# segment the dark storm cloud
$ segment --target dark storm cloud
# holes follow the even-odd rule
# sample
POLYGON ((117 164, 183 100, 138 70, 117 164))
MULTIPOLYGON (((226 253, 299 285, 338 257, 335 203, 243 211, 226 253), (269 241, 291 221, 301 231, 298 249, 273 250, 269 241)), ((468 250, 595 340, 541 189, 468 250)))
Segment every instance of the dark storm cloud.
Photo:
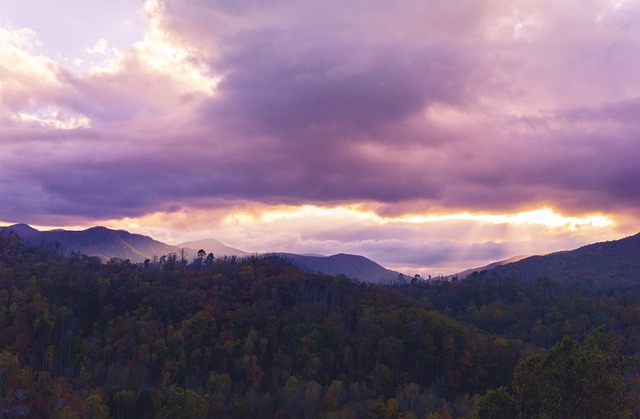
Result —
POLYGON ((174 66, 154 63, 151 47, 139 46, 123 53, 116 70, 76 75, 45 58, 18 51, 17 43, 8 50, 16 68, 1 63, 2 76, 13 81, 0 86, 2 129, 0 163, 2 196, 13 196, 0 210, 0 218, 15 220, 46 212, 99 219, 141 215, 174 208, 206 206, 207 200, 222 199, 291 204, 372 201, 416 212, 424 208, 495 212, 525 210, 547 204, 571 213, 632 210, 640 204, 638 152, 640 95, 637 27, 620 13, 637 13, 635 6, 625 3, 620 10, 596 0, 575 8, 537 6, 528 2, 466 2, 463 6, 446 2, 220 2, 157 1, 147 14, 162 39, 178 43, 167 56, 183 54, 174 66), (219 82, 212 89, 190 77, 191 70, 219 82), (86 117, 91 126, 53 126, 86 117))

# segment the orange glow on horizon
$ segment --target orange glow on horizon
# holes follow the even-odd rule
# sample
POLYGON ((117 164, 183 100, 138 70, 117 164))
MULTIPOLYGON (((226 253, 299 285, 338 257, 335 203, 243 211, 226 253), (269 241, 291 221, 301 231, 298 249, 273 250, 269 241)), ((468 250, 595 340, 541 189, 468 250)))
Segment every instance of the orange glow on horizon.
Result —
POLYGON ((610 227, 615 225, 613 219, 607 216, 599 214, 592 214, 579 217, 570 217, 559 214, 549 208, 545 208, 515 213, 507 213, 499 214, 462 212, 446 214, 419 214, 390 217, 381 216, 370 210, 363 210, 360 205, 325 207, 313 205, 302 205, 304 206, 278 208, 271 210, 265 209, 259 217, 252 213, 234 213, 225 217, 225 222, 232 223, 248 224, 258 222, 272 222, 282 219, 299 219, 307 217, 327 217, 334 218, 351 217, 362 220, 369 220, 379 224, 398 223, 417 224, 434 223, 446 221, 474 221, 495 224, 512 224, 516 225, 529 224, 538 224, 553 228, 568 227, 571 231, 581 226, 604 227, 610 227))
POLYGON ((580 216, 565 216, 549 208, 511 213, 483 213, 459 212, 432 214, 427 213, 386 216, 378 214, 364 203, 360 204, 328 206, 310 205, 292 206, 288 205, 264 206, 254 203, 236 203, 228 206, 207 209, 187 208, 172 212, 157 212, 138 217, 104 220, 71 220, 66 226, 31 225, 40 231, 58 228, 82 230, 98 225, 113 229, 123 229, 132 233, 146 235, 168 244, 178 245, 186 241, 214 238, 229 246, 253 253, 276 251, 325 254, 347 253, 360 254, 374 260, 383 266, 405 273, 436 276, 452 274, 474 266, 482 266, 500 259, 518 255, 546 254, 555 251, 572 249, 585 244, 620 238, 631 233, 623 217, 618 224, 612 216, 600 214, 588 214, 580 216), (435 259, 426 257, 431 252, 441 255, 435 259), (478 249, 492 249, 488 254, 478 249), (410 252, 412 256, 407 260, 405 252, 410 252), (444 253, 433 249, 447 249, 444 253))
MULTIPOLYGON (((237 226, 266 225, 287 221, 303 228, 306 223, 313 224, 320 219, 335 222, 356 222, 382 226, 392 224, 418 225, 435 224, 451 221, 471 222, 490 225, 506 224, 515 226, 530 225, 538 225, 549 228, 567 231, 574 231, 583 227, 600 228, 615 227, 616 223, 611 216, 599 214, 589 214, 582 216, 564 216, 549 208, 545 208, 515 213, 483 213, 463 212, 431 214, 425 213, 411 214, 390 217, 379 215, 375 211, 363 208, 361 204, 326 207, 315 205, 287 206, 262 206, 256 205, 229 207, 224 210, 186 209, 174 212, 156 212, 139 217, 94 221, 81 220, 71 225, 58 225, 32 224, 33 227, 42 230, 61 228, 75 230, 85 229, 95 225, 100 225, 115 229, 124 229, 143 234, 150 234, 154 231, 174 232, 190 233, 203 230, 215 230, 223 226, 237 226)), ((4 222, 3 226, 13 224, 4 222)))

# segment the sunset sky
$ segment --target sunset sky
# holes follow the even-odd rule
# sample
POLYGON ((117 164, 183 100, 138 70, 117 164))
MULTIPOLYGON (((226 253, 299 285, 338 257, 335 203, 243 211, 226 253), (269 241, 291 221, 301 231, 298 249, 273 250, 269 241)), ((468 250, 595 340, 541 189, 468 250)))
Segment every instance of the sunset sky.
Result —
POLYGON ((322 0, 144 0, 0 0, 0 226, 23 222, 44 229, 60 227, 78 229, 99 225, 145 234, 169 243, 212 237, 249 252, 280 251, 327 254, 355 253, 407 274, 446 274, 516 255, 547 253, 638 233, 640 215, 640 0, 547 0, 322 0))

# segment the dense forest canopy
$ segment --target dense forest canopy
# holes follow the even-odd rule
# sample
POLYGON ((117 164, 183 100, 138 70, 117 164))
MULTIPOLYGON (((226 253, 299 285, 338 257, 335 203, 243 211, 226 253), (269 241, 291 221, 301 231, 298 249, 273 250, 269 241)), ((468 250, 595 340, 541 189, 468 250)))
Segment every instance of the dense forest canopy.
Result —
POLYGON ((174 253, 137 264, 115 258, 107 263, 79 254, 63 256, 50 249, 26 245, 13 235, 0 236, 0 411, 4 417, 126 418, 265 417, 300 418, 421 418, 520 417, 596 417, 604 411, 617 417, 637 416, 640 409, 640 380, 637 357, 640 347, 640 303, 635 290, 569 287, 545 277, 523 282, 491 272, 477 273, 458 281, 423 281, 418 278, 404 285, 390 286, 359 283, 345 277, 307 274, 278 257, 219 258, 199 252, 191 261, 174 253), (574 403, 567 411, 561 410, 570 394, 574 403))

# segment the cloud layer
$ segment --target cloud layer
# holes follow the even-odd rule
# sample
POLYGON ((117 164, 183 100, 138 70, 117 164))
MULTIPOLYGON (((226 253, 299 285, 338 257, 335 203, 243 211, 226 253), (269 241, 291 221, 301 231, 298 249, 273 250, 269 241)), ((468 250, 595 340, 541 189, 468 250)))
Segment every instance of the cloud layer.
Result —
POLYGON ((51 225, 137 217, 158 213, 254 205, 315 205, 328 207, 362 203, 381 216, 449 212, 512 213, 547 207, 568 215, 599 213, 622 219, 637 213, 640 206, 639 122, 640 100, 640 4, 632 1, 440 1, 412 2, 366 1, 259 1, 148 0, 141 9, 147 23, 146 37, 128 48, 108 50, 108 38, 91 39, 86 51, 113 51, 101 65, 80 73, 54 57, 42 55, 37 31, 28 28, 0 27, 0 192, 0 220, 51 225))

